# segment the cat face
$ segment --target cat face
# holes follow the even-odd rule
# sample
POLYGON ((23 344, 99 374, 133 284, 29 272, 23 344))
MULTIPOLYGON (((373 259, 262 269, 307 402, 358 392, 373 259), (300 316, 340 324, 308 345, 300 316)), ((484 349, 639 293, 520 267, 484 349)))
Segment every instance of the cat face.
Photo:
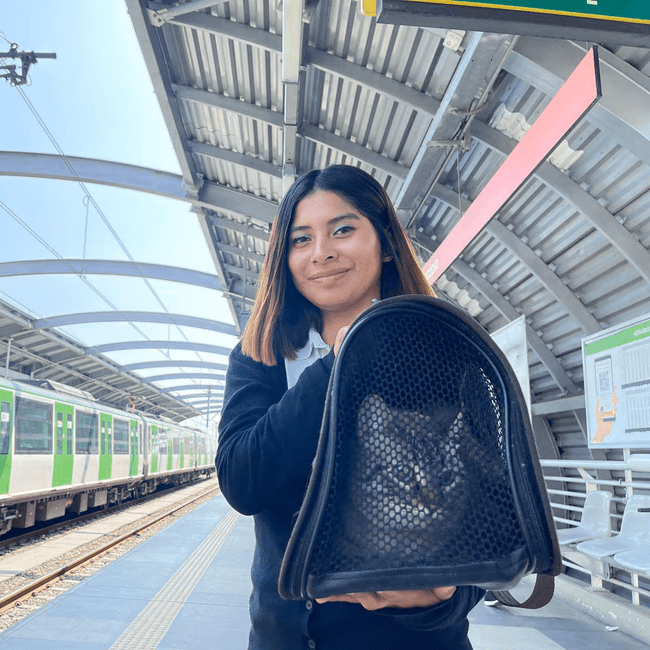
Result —
MULTIPOLYGON (((445 405, 440 405, 424 413, 389 408, 383 399, 376 395, 368 395, 363 401, 358 412, 356 454, 351 480, 351 496, 357 515, 364 518, 369 528, 368 532, 375 541, 379 550, 384 546, 387 553, 399 546, 406 553, 415 551, 426 539, 425 533, 435 522, 437 529, 443 521, 448 525, 462 509, 460 485, 466 469, 455 441, 463 427, 462 414, 445 405)), ((431 547, 431 540, 426 540, 427 545, 431 547)))

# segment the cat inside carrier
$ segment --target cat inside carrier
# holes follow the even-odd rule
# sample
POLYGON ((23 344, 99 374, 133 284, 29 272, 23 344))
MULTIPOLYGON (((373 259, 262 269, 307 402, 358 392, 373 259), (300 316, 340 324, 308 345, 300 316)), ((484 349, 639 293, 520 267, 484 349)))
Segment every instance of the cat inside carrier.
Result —
POLYGON ((359 316, 346 335, 332 371, 318 447, 310 480, 281 568, 279 590, 285 598, 320 598, 347 593, 419 589, 472 584, 500 592, 506 604, 523 605, 504 592, 529 573, 541 575, 537 595, 522 606, 539 607, 552 596, 553 577, 561 571, 561 558, 524 397, 508 361, 483 328, 462 311, 438 299, 419 295, 384 299, 359 316))

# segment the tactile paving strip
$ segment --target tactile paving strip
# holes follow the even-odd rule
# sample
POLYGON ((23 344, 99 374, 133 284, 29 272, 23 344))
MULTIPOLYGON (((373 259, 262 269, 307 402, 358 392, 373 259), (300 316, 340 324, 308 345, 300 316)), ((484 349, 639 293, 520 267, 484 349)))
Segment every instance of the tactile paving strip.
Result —
POLYGON ((232 530, 240 517, 239 513, 232 511, 225 516, 214 530, 155 596, 111 647, 111 650, 152 650, 157 647, 186 600, 232 530))

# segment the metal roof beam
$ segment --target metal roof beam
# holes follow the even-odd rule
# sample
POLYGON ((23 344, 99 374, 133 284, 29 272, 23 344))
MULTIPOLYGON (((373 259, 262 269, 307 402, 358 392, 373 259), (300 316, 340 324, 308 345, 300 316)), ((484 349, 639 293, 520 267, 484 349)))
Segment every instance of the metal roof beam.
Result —
POLYGON ((187 350, 211 353, 227 356, 231 353, 231 349, 213 345, 194 342, 182 341, 156 341, 144 340, 142 341, 127 341, 105 344, 87 348, 84 351, 85 354, 101 354, 107 352, 142 349, 158 349, 165 350, 170 349, 187 350))
MULTIPOLYGON (((650 78, 603 47, 599 49, 600 71, 603 87, 606 91, 601 99, 583 118, 620 142, 622 146, 650 166, 650 123, 647 118, 650 101, 650 78)), ((553 97, 587 52, 586 44, 571 41, 555 40, 550 48, 547 39, 521 37, 513 51, 504 64, 504 69, 519 79, 553 97)))
POLYGON ((158 3, 148 2, 150 20, 154 26, 159 26, 173 19, 187 14, 193 12, 202 10, 227 1, 228 0, 188 0, 185 4, 174 6, 166 6, 158 3))
POLYGON ((283 192, 286 192, 296 179, 297 153, 297 128, 302 119, 299 99, 300 95, 301 67, 305 47, 303 36, 305 32, 303 22, 304 0, 283 0, 282 15, 282 38, 281 79, 284 91, 283 104, 283 164, 282 168, 283 192))
POLYGON ((209 404, 211 412, 213 408, 218 411, 223 405, 223 400, 219 400, 215 401, 212 399, 206 399, 199 401, 192 403, 192 407, 204 412, 206 412, 209 404))
MULTIPOLYGON (((206 395, 205 391, 200 393, 197 393, 183 396, 183 401, 185 401, 189 404, 192 404, 189 400, 194 399, 206 399, 206 395)), ((223 393, 212 393, 211 391, 210 395, 215 395, 219 398, 216 403, 221 404, 223 400, 223 393)))
POLYGON ((156 95, 180 166, 183 178, 189 189, 196 192, 201 185, 198 173, 186 144, 185 131, 183 124, 183 119, 177 104, 169 100, 173 95, 171 87, 171 78, 167 65, 169 54, 166 50, 164 39, 160 38, 155 28, 150 24, 146 3, 139 0, 126 0, 127 8, 156 95))
POLYGON ((194 154, 208 157, 216 160, 241 166, 278 178, 282 178, 282 169, 275 164, 256 158, 251 155, 240 153, 234 151, 209 144, 191 140, 188 140, 188 147, 194 154))
MULTIPOLYGON (((593 197, 568 176, 546 161, 536 171, 534 176, 550 187, 585 216, 611 243, 629 263, 633 265, 646 281, 650 283, 650 253, 636 237, 593 197)), ((504 156, 508 156, 518 143, 504 134, 480 121, 474 120, 472 127, 472 136, 504 156)))
POLYGON ((189 385, 176 386, 159 390, 161 391, 159 392, 167 394, 175 391, 179 391, 184 392, 190 390, 204 389, 205 390, 211 390, 213 394, 218 394, 223 391, 224 387, 223 385, 212 385, 188 384, 189 385))
POLYGON ((516 39, 514 36, 476 32, 470 36, 468 44, 445 91, 444 95, 421 144, 406 178, 395 199, 395 205, 397 209, 408 211, 416 218, 419 210, 424 204, 429 188, 437 179, 446 159, 451 155, 457 154, 464 133, 471 121, 467 114, 477 101, 480 106, 488 94, 496 78, 516 39), (436 140, 449 142, 454 140, 458 141, 456 150, 447 148, 443 149, 431 146, 436 140))
POLYGON ((0 152, 0 175, 43 178, 94 183, 149 193, 188 202, 210 210, 230 212, 238 215, 249 216, 271 222, 277 209, 277 205, 253 195, 211 182, 204 182, 197 196, 185 186, 181 176, 162 171, 108 161, 67 156, 68 161, 74 170, 74 175, 61 156, 52 154, 13 152, 0 152))
MULTIPOLYGON (((522 315, 513 305, 509 303, 503 295, 499 293, 490 282, 464 261, 458 258, 451 265, 452 270, 458 274, 475 287, 502 315, 509 322, 514 321, 522 315)), ((557 384, 563 394, 573 394, 577 392, 577 388, 558 360, 535 330, 527 322, 526 329, 527 342, 557 384)), ((416 239, 432 253, 436 247, 436 243, 428 237, 422 233, 416 233, 416 239)))
POLYGON ((217 109, 235 113, 259 121, 264 122, 279 128, 283 128, 283 113, 266 108, 238 99, 232 98, 213 92, 179 84, 173 83, 172 88, 177 99, 196 102, 207 106, 211 106, 217 109))
MULTIPOLYGON (((512 252, 537 278, 541 283, 569 313, 580 325, 584 331, 591 334, 602 330, 602 327, 597 320, 578 298, 544 262, 541 258, 514 233, 496 219, 492 219, 484 228, 494 237, 512 252)), ((459 197, 457 193, 438 183, 432 188, 431 195, 457 210, 459 197)), ((466 198, 461 196, 462 211, 465 212, 471 204, 466 198)))
POLYGON ((184 373, 172 373, 147 377, 147 381, 155 382, 162 381, 182 379, 206 379, 225 380, 225 374, 209 373, 200 373, 190 372, 184 373))
MULTIPOLYGON (((480 291, 509 322, 518 319, 522 314, 499 293, 488 280, 484 278, 475 270, 462 260, 456 259, 452 265, 452 269, 480 291)), ((563 394, 574 394, 579 391, 559 361, 534 329, 527 322, 526 329, 526 337, 529 345, 557 384, 563 394)))
MULTIPOLYGON (((190 368, 188 367, 207 369, 212 369, 226 371, 228 367, 227 365, 214 362, 210 362, 193 360, 181 360, 167 359, 169 360, 152 361, 123 365, 122 368, 130 371, 156 368, 173 367, 190 368)), ((151 379, 149 376, 147 380, 151 379)))
POLYGON ((195 13, 167 21, 171 24, 186 27, 218 36, 223 36, 233 40, 264 49, 280 56, 282 49, 282 37, 262 29, 258 29, 235 21, 204 13, 195 13))
POLYGON ((97 386, 99 390, 107 391, 101 395, 118 395, 122 397, 126 397, 142 390, 146 390, 153 394, 140 397, 153 408, 157 408, 166 413, 172 412, 181 407, 192 408, 180 401, 175 404, 156 404, 153 400, 157 398, 180 400, 153 386, 148 384, 137 377, 125 375, 116 368, 111 368, 100 360, 96 360, 99 365, 106 367, 116 375, 132 384, 123 388, 107 383, 104 379, 89 376, 79 371, 38 355, 25 348, 13 345, 13 353, 19 352, 23 357, 42 364, 36 371, 39 377, 49 375, 51 371, 56 370, 67 374, 83 382, 79 387, 89 391, 96 397, 101 396, 92 386, 97 386))
POLYGON ((305 138, 339 151, 349 156, 364 162, 370 166, 379 169, 396 178, 403 180, 407 177, 409 169, 403 165, 391 159, 364 146, 352 142, 346 138, 337 135, 326 130, 310 124, 303 123, 299 130, 299 134, 305 138))
MULTIPOLYGON (((363 66, 313 47, 307 47, 304 63, 320 70, 350 79, 391 99, 408 104, 417 110, 434 116, 440 104, 439 100, 413 88, 363 66)), ((174 23, 231 39, 256 47, 260 47, 280 56, 282 49, 282 37, 253 27, 215 16, 204 14, 198 14, 174 23)), ((261 109, 274 114, 273 120, 259 116, 261 112, 249 104, 250 108, 230 108, 226 105, 241 104, 239 100, 214 99, 205 98, 205 103, 219 102, 217 107, 238 112, 280 126, 282 125, 281 115, 276 112, 261 109), (256 111, 255 115, 247 111, 256 111)), ((198 102, 205 91, 197 91, 194 96, 198 102)), ((186 98, 191 99, 189 92, 186 98)))
MULTIPOLYGON (((247 225, 238 221, 227 219, 214 215, 209 215, 208 220, 215 226, 243 234, 249 233, 248 235, 268 243, 270 236, 270 232, 262 230, 251 225, 247 230, 247 225)), ((269 227, 272 221, 268 221, 269 227)))
POLYGON ((440 105, 439 100, 418 90, 358 64, 316 48, 311 47, 307 49, 306 64, 310 65, 317 69, 351 80, 392 100, 407 104, 416 110, 433 118, 440 105))
POLYGON ((216 290, 221 290, 221 284, 217 276, 189 269, 148 263, 114 260, 62 259, 31 260, 0 263, 0 277, 8 277, 30 275, 72 274, 79 275, 112 275, 151 278, 194 285, 216 290))
POLYGON ((209 319, 184 315, 152 312, 122 311, 118 312, 92 312, 68 314, 35 320, 32 328, 41 330, 54 327, 61 327, 79 324, 106 322, 121 322, 125 321, 159 323, 200 328, 233 336, 237 336, 237 331, 232 325, 209 319))

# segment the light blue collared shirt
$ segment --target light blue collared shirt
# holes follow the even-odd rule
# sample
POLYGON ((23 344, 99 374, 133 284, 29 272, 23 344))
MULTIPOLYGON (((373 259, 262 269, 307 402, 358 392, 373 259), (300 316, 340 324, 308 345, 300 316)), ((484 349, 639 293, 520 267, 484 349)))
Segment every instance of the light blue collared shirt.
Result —
POLYGON ((302 372, 317 360, 326 356, 329 352, 330 348, 322 339, 319 333, 312 328, 309 333, 309 337, 305 346, 296 352, 296 359, 285 359, 285 365, 288 388, 293 387, 297 382, 302 372))

